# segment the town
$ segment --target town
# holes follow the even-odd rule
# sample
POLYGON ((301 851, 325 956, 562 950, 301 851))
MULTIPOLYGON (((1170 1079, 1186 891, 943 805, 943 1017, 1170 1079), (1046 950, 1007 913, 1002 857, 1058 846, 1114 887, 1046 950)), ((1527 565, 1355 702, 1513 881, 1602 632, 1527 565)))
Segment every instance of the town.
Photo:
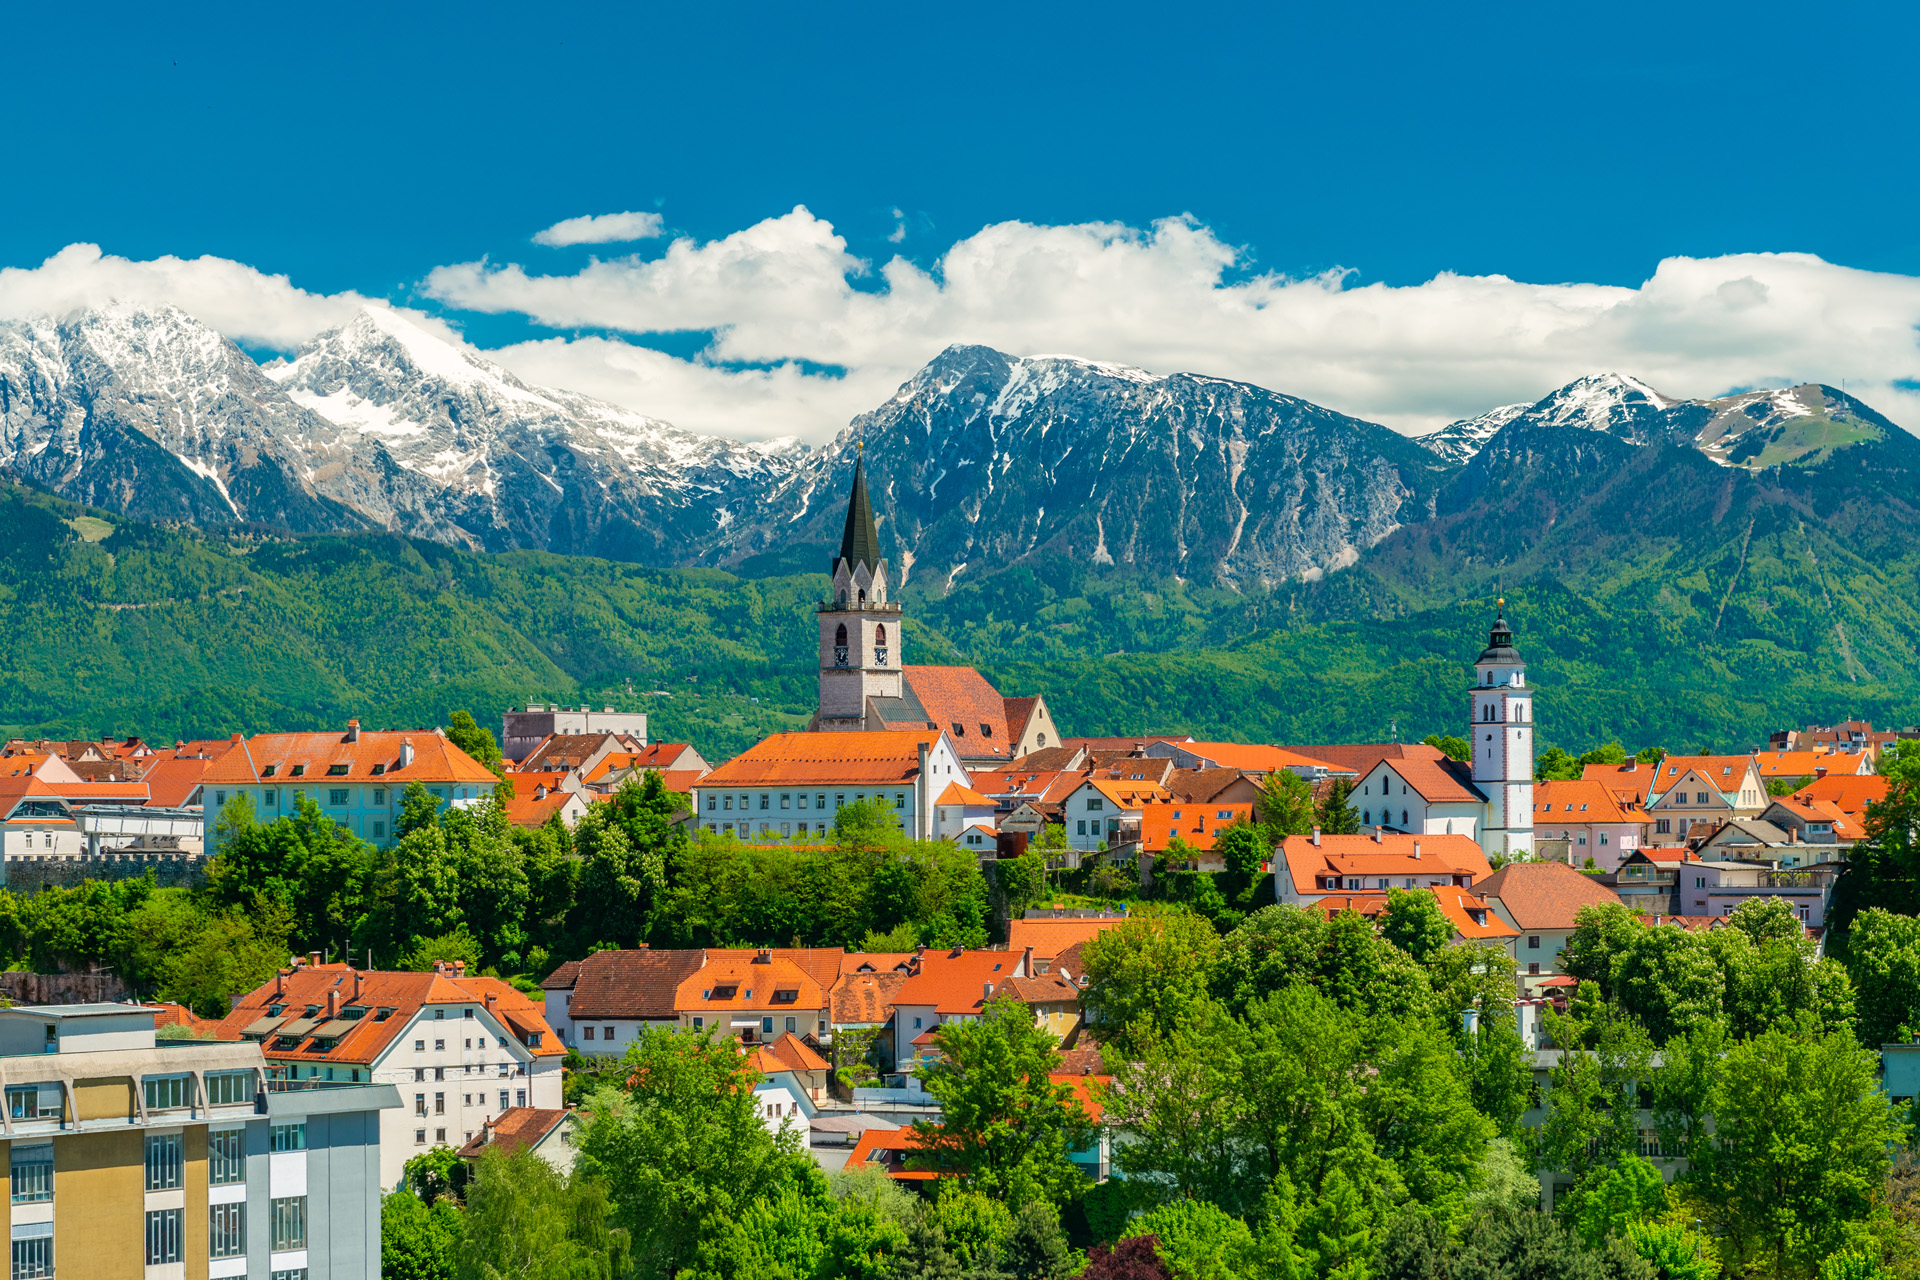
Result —
POLYGON ((818 625, 818 705, 810 724, 725 759, 650 737, 645 712, 527 700, 490 729, 462 711, 441 727, 280 732, 187 742, 11 740, 0 759, 9 969, 0 978, 16 1275, 452 1276, 517 1232, 512 1205, 547 1215, 545 1249, 604 1275, 871 1275, 1412 1277, 1434 1257, 1507 1247, 1445 1227, 1487 1207, 1538 1209, 1569 1225, 1563 1262, 1620 1277, 1875 1276, 1882 1240, 1916 1225, 1903 1132, 1920 1087, 1920 928, 1913 854, 1920 732, 1846 720, 1692 755, 1614 743, 1543 751, 1523 631, 1495 600, 1487 635, 1462 636, 1459 720, 1416 742, 1238 744, 1165 732, 1079 738, 1055 721, 1042 689, 1004 693, 973 667, 919 665, 859 467, 818 625))

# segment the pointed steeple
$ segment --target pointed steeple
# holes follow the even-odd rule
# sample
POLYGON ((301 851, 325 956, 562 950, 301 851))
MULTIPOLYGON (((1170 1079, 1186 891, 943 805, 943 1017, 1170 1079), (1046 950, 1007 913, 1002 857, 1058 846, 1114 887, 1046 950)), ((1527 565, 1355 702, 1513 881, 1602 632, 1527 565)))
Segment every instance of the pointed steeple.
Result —
POLYGON ((829 566, 829 574, 836 570, 840 561, 846 561, 850 570, 864 563, 872 573, 881 562, 876 523, 872 511, 865 482, 863 456, 857 456, 842 542, 836 562, 829 566))

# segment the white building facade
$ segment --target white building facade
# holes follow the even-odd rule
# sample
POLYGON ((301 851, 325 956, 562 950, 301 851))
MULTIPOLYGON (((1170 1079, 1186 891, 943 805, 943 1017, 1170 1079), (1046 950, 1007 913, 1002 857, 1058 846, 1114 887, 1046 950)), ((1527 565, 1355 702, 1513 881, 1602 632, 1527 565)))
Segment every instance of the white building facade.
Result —
POLYGON ((1527 684, 1524 661, 1513 645, 1513 634, 1504 617, 1504 600, 1484 650, 1475 662, 1477 680, 1470 692, 1468 739, 1474 749, 1471 764, 1474 783, 1486 797, 1486 817, 1481 826, 1480 843, 1489 856, 1528 857, 1533 849, 1533 766, 1534 762, 1532 690, 1527 684))

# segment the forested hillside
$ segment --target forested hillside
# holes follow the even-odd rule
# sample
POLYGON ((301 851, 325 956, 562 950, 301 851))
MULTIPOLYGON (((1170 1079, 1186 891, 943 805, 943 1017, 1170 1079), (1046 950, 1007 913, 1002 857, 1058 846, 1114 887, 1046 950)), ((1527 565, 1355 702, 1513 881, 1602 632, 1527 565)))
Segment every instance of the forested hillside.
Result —
MULTIPOLYGON (((461 706, 488 723, 517 699, 585 699, 651 710, 656 736, 689 739, 717 760, 812 710, 816 575, 745 578, 714 570, 672 570, 532 552, 482 555, 383 534, 291 536, 155 529, 12 486, 0 490, 0 615, 7 627, 0 728, 10 733, 137 733, 159 739, 337 724, 354 715, 374 726, 439 723, 461 706)), ((908 591, 908 660, 980 664, 1008 693, 1044 693, 1069 731, 1095 734, 1187 729, 1204 736, 1288 741, 1414 737, 1455 727, 1462 683, 1492 613, 1493 572, 1471 564, 1423 575, 1414 569, 1451 552, 1437 532, 1418 548, 1390 540, 1355 568, 1314 583, 1245 591, 1105 572, 1055 559, 1017 567, 936 596, 920 587, 908 591), (1446 596, 1443 582, 1457 577, 1486 590, 1467 600, 1446 596)), ((1788 523, 1773 529, 1727 511, 1715 538, 1696 536, 1564 571, 1544 561, 1505 575, 1510 615, 1540 687, 1541 747, 1619 740, 1674 747, 1750 745, 1774 725, 1852 714, 1903 724, 1920 720, 1912 560, 1881 565, 1826 531, 1788 523)))

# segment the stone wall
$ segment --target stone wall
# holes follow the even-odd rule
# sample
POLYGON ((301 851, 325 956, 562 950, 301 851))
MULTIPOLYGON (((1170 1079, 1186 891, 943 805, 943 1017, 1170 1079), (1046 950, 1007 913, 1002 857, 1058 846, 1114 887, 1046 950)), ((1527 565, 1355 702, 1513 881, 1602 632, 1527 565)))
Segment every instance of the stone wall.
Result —
POLYGON ((200 854, 150 852, 146 853, 105 853, 96 857, 48 855, 44 857, 18 856, 5 860, 5 886, 17 894, 30 895, 48 887, 73 888, 88 880, 105 881, 138 878, 151 872, 160 887, 197 887, 205 882, 206 859, 200 854))
POLYGON ((0 971, 0 994, 16 1005, 63 1005, 117 1002, 131 998, 132 993, 125 982, 114 973, 41 974, 32 972, 0 971))

